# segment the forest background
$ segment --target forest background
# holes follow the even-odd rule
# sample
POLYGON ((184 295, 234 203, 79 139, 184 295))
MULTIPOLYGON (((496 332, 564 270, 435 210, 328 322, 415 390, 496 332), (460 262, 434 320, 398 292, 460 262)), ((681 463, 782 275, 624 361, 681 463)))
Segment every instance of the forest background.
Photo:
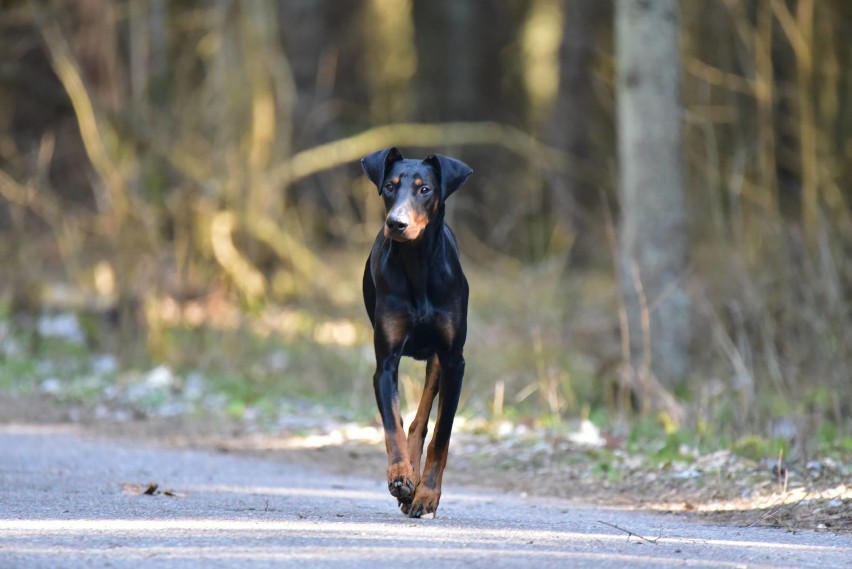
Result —
MULTIPOLYGON (((0 19, 0 389, 10 392, 38 391, 83 400, 165 378, 174 389, 201 384, 218 395, 202 407, 241 416, 279 417, 283 400, 317 401, 373 417, 371 332, 359 295, 363 261, 382 220, 381 200, 360 171, 359 157, 394 144, 412 158, 436 151, 471 164, 475 176, 448 204, 448 219, 459 237, 472 290, 463 412, 465 416, 551 427, 582 417, 603 428, 685 433, 697 444, 751 444, 767 456, 780 451, 804 459, 823 449, 852 453, 852 310, 852 215, 852 4, 838 0, 711 0, 706 2, 557 0, 249 0, 2 1, 0 19)), ((406 403, 414 406, 422 371, 409 365, 399 378, 406 403)), ((137 406, 161 404, 169 395, 144 393, 137 406)))

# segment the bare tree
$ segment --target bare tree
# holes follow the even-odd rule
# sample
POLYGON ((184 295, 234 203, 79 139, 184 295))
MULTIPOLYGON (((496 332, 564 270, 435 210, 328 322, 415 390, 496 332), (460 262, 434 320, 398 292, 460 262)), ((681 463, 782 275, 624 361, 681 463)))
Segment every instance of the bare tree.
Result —
POLYGON ((629 360, 634 378, 639 380, 639 393, 651 397, 649 389, 657 378, 666 386, 685 378, 689 369, 689 304, 684 282, 687 260, 686 208, 681 151, 681 107, 679 88, 680 63, 679 46, 679 9, 677 0, 620 0, 616 5, 616 45, 618 64, 618 125, 621 211, 620 278, 626 308, 629 339, 629 360))
MULTIPOLYGON (((597 162, 599 150, 595 145, 592 132, 601 124, 610 122, 601 120, 602 113, 595 103, 594 92, 596 53, 601 50, 598 39, 600 24, 610 22, 612 10, 608 3, 591 0, 571 0, 565 4, 565 24, 560 55, 560 81, 549 123, 545 130, 545 138, 559 148, 566 151, 576 161, 588 164, 597 162)), ((574 258, 587 260, 598 250, 600 235, 594 227, 598 221, 595 210, 600 200, 600 184, 594 182, 587 176, 572 169, 567 172, 552 173, 549 177, 550 192, 560 222, 567 226, 576 239, 572 253, 574 258)))

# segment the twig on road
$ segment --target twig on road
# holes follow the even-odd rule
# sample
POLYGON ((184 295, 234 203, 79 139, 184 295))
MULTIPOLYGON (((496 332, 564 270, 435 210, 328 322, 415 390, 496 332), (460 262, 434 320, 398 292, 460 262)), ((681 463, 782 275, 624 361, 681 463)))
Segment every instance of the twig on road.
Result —
POLYGON ((635 533, 631 531, 614 524, 599 520, 596 520, 600 523, 626 533, 628 534, 628 539, 632 536, 640 539, 652 544, 657 545, 661 535, 660 535, 653 539, 650 539, 635 533))

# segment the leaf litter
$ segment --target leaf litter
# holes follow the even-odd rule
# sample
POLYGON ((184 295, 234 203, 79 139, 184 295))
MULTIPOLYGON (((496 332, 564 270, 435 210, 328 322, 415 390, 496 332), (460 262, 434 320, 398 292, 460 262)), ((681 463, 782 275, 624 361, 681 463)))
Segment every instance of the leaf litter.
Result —
POLYGON ((133 496, 164 496, 178 498, 186 497, 188 493, 167 489, 161 489, 158 483, 153 481, 144 484, 140 484, 125 482, 122 485, 124 495, 133 496))

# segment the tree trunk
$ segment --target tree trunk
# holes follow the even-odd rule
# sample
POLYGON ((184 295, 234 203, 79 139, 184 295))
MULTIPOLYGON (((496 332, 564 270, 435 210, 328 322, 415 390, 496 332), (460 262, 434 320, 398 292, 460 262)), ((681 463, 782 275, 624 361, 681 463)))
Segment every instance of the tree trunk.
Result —
POLYGON ((627 315, 631 377, 640 383, 634 385, 647 406, 654 391, 647 391, 658 380, 667 387, 687 377, 689 369, 689 303, 684 283, 687 265, 687 238, 685 193, 683 185, 681 146, 681 105, 679 95, 679 10, 677 0, 620 0, 616 5, 616 45, 618 64, 618 128, 620 172, 619 186, 622 216, 620 242, 620 279, 627 315))
MULTIPOLYGON (((601 50, 597 25, 611 17, 611 7, 598 0, 571 0, 566 4, 564 34, 560 57, 560 79, 558 92, 545 134, 546 139, 555 146, 567 152, 573 160, 591 167, 598 159, 592 133, 599 124, 608 123, 594 101, 594 69, 596 52, 601 50)), ((550 194, 559 223, 563 224, 574 240, 572 258, 580 263, 591 261, 598 252, 601 239, 600 223, 597 208, 600 204, 600 186, 582 172, 572 169, 566 172, 554 172, 549 175, 550 194)))
POLYGON ((414 37, 416 32, 412 12, 412 0, 369 0, 364 18, 374 27, 370 32, 365 34, 365 48, 368 62, 367 75, 371 90, 370 113, 373 124, 408 121, 412 115, 412 79, 417 66, 417 55, 414 37))

